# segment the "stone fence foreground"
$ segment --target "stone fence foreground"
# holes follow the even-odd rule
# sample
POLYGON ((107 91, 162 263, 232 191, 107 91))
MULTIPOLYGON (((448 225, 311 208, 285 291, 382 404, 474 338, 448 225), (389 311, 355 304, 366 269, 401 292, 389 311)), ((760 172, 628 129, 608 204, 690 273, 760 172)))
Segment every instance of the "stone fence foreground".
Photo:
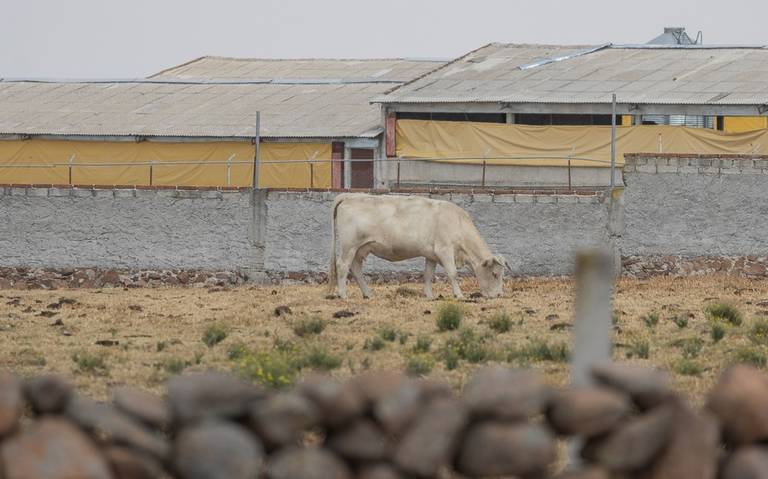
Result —
POLYGON ((269 391, 221 373, 212 372, 173 377, 167 385, 167 400, 125 386, 114 390, 112 403, 98 403, 77 395, 66 381, 53 375, 23 379, 0 373, 0 477, 7 479, 136 479, 160 477, 242 479, 265 477, 272 479, 377 479, 457 477, 585 478, 762 478, 768 469, 768 413, 768 378, 749 366, 735 366, 724 373, 708 397, 705 411, 696 411, 670 388, 664 372, 614 364, 593 369, 595 386, 557 390, 547 387, 534 372, 491 366, 478 370, 458 397, 445 384, 388 373, 367 373, 343 383, 319 376, 307 378, 291 390, 269 391), (566 460, 558 455, 558 440, 580 437, 582 465, 563 474, 553 471, 566 460))

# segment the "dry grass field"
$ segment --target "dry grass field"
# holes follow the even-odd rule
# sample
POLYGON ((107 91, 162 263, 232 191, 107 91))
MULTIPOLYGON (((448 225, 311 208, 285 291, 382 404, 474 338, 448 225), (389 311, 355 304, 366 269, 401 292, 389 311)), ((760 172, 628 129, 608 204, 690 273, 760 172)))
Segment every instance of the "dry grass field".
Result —
MULTIPOLYGON (((421 284, 373 286, 373 300, 363 300, 355 287, 349 301, 324 299, 324 286, 241 287, 229 290, 194 288, 27 291, 0 290, 0 368, 28 374, 50 371, 70 376, 82 390, 97 398, 105 398, 111 386, 129 384, 160 392, 163 381, 172 373, 213 368, 233 370, 262 382, 282 384, 314 369, 328 370, 334 375, 345 376, 367 369, 397 369, 430 376, 461 386, 473 369, 484 362, 495 361, 536 368, 553 384, 563 384, 568 378, 567 357, 573 306, 573 282, 556 279, 509 280, 505 298, 458 303, 459 314, 444 310, 449 301, 428 301, 420 296, 421 284), (458 330, 438 331, 438 321, 448 327, 460 315, 458 330), (333 317, 341 309, 355 314, 348 317, 333 317), (274 313, 279 306, 287 306, 291 312, 274 313)), ((622 279, 615 292, 615 358, 671 370, 680 389, 698 403, 723 367, 737 361, 748 361, 764 366, 768 349, 768 282, 719 276, 681 279, 657 278, 645 281, 622 279), (742 315, 735 318, 729 308, 707 312, 708 306, 730 304, 742 315)), ((438 282, 435 293, 448 296, 448 285, 438 282)), ((473 291, 473 283, 467 280, 463 286, 466 293, 473 291)))

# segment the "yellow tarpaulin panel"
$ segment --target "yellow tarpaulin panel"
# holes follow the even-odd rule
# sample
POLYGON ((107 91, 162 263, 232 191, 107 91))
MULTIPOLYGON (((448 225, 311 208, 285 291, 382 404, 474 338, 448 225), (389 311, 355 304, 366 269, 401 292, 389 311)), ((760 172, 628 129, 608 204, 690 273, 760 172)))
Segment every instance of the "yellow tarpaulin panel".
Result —
POLYGON ((261 143, 260 159, 265 162, 261 165, 259 182, 261 187, 280 188, 308 188, 312 186, 316 188, 331 188, 331 161, 332 147, 330 143, 261 143), (309 163, 300 162, 297 160, 312 160, 329 160, 323 163, 315 163, 310 167, 309 163), (269 161, 284 161, 288 163, 269 163, 269 161))
MULTIPOLYGON (((444 158, 466 158, 460 162, 477 163, 486 158, 487 164, 502 164, 520 166, 567 166, 567 157, 580 158, 571 160, 571 166, 610 167, 610 126, 537 126, 466 122, 447 122, 412 120, 398 120, 396 130, 396 154, 403 157, 435 159, 444 158), (492 159, 510 157, 515 159, 492 159), (551 159, 557 156, 564 159, 551 159)), ((671 126, 642 125, 638 126, 622 126, 617 128, 617 165, 624 165, 623 154, 647 152, 719 154, 768 154, 768 130, 730 134, 714 130, 671 126)))
POLYGON ((768 128, 768 117, 723 117, 724 125, 724 131, 731 133, 738 133, 768 128))
MULTIPOLYGON (((0 184, 70 184, 70 170, 67 165, 72 161, 71 184, 86 185, 197 186, 202 187, 223 186, 248 187, 252 182, 252 164, 255 152, 254 145, 247 142, 186 142, 182 143, 69 141, 63 140, 33 140, 0 140, 0 184), (203 164, 207 162, 226 162, 228 159, 233 162, 228 168, 226 163, 203 164)), ((262 159, 286 160, 331 159, 331 145, 311 143, 262 143, 260 151, 262 159)), ((310 188, 310 166, 305 163, 293 165, 279 164, 261 166, 261 187, 285 187, 310 188)), ((326 188, 331 186, 330 163, 313 165, 315 187, 326 188)))

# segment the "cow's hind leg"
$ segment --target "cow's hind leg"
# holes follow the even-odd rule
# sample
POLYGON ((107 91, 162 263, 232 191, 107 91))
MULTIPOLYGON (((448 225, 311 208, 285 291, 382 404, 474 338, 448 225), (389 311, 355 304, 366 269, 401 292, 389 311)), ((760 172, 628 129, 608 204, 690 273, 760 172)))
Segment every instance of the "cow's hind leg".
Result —
POLYGON ((444 252, 438 253, 438 258, 446 273, 451 283, 453 295, 458 299, 463 299, 464 297, 458 282, 458 275, 452 250, 449 252, 444 252))
POLYGON ((436 265, 435 261, 426 258, 425 264, 424 279, 424 293, 428 299, 433 299, 432 283, 435 269, 436 265))
POLYGON ((351 271, 355 280, 360 288, 363 296, 366 299, 370 298, 370 291, 365 281, 362 268, 364 259, 368 255, 360 248, 355 256, 351 266, 351 271))
POLYGON ((353 263, 357 250, 353 249, 345 250, 342 247, 342 252, 337 265, 337 286, 338 296, 343 299, 347 299, 347 284, 348 274, 353 263))

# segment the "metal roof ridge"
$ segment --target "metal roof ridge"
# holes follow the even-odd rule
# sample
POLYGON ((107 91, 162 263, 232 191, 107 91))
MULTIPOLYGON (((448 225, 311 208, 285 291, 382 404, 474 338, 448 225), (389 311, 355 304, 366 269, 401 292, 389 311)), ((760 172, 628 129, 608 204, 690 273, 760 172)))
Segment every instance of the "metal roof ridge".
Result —
POLYGON ((549 64, 583 56, 611 47, 612 43, 605 43, 600 45, 570 53, 541 59, 518 66, 517 69, 521 70, 525 70, 542 66, 549 64))
POLYGON ((676 45, 654 44, 612 44, 610 48, 613 49, 639 49, 680 50, 697 50, 720 49, 768 49, 768 45, 762 45, 758 44, 752 45, 731 44, 689 45, 676 45))
POLYGON ((379 58, 375 57, 358 58, 344 57, 339 58, 327 57, 308 57, 286 58, 247 57, 239 57, 212 55, 206 55, 180 65, 169 68, 168 70, 173 70, 201 60, 209 59, 241 61, 246 62, 254 62, 258 61, 273 62, 310 61, 363 61, 367 62, 386 61, 424 62, 437 62, 450 61, 450 59, 432 58, 402 57, 383 57, 379 58))
POLYGON ((285 78, 263 79, 212 79, 198 78, 194 79, 164 78, 108 79, 66 79, 44 78, 0 78, 0 83, 30 83, 53 84, 167 84, 194 85, 238 85, 261 84, 288 85, 334 85, 357 84, 403 84, 404 80, 393 80, 370 78, 339 78, 297 79, 285 78))

